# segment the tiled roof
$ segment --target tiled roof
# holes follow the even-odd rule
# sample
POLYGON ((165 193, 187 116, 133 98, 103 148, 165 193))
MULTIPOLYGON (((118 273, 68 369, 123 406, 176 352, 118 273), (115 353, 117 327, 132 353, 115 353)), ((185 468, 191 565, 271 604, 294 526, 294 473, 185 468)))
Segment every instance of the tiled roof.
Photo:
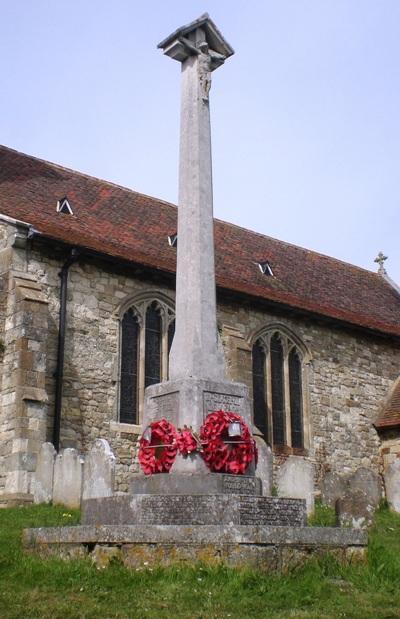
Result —
MULTIPOLYGON (((0 146, 0 213, 32 224, 41 234, 54 239, 167 272, 174 273, 176 265, 176 249, 168 245, 167 236, 176 232, 177 208, 171 204, 0 146), (56 202, 65 196, 69 199, 74 215, 56 213, 56 202)), ((326 256, 217 220, 215 226, 217 284, 224 289, 248 295, 286 306, 388 334, 400 336, 400 297, 384 278, 374 273, 326 256), (275 277, 263 275, 257 265, 257 261, 268 261, 275 277)))
POLYGON ((394 389, 390 397, 382 411, 375 425, 379 429, 383 429, 396 426, 400 426, 400 379, 395 385, 394 389))

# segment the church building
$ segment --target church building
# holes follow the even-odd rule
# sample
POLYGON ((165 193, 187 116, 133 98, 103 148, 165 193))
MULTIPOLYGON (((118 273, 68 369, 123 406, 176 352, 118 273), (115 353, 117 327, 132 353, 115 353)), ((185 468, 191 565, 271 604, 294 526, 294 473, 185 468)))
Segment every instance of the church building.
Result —
MULTIPOLYGON (((0 496, 29 501, 39 448, 47 440, 58 448, 74 447, 84 454, 95 439, 106 438, 116 457, 118 490, 127 490, 129 474, 137 470, 135 457, 137 438, 141 433, 145 387, 168 380, 168 357, 174 334, 174 311, 177 234, 177 210, 174 205, 0 146, 0 496)), ((378 274, 216 219, 214 226, 216 266, 218 328, 229 378, 248 385, 253 404, 253 432, 272 447, 276 471, 289 454, 314 463, 316 490, 326 471, 349 473, 364 465, 382 474, 382 468, 400 456, 400 289, 387 277, 381 254, 378 274)))

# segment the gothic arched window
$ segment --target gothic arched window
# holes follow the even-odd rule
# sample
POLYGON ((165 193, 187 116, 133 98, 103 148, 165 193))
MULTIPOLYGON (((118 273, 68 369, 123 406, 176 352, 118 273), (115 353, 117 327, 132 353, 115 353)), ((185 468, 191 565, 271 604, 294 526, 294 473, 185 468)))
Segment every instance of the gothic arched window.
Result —
POLYGON ((151 299, 135 303, 124 312, 121 321, 119 407, 119 419, 121 423, 139 424, 141 420, 144 397, 144 391, 146 387, 168 379, 168 357, 175 329, 175 322, 172 308, 164 302, 157 300, 151 299))
POLYGON ((280 447, 296 449, 304 449, 305 445, 304 412, 304 392, 303 383, 304 347, 295 341, 288 333, 270 329, 261 334, 254 342, 252 350, 253 395, 254 417, 254 423, 266 440, 275 447, 280 447))

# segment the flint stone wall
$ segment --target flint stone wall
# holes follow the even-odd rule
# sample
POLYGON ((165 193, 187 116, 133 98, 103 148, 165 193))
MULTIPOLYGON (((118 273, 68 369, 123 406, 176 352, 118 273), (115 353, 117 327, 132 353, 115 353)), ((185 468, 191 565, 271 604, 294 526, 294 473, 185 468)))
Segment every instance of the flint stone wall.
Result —
MULTIPOLYGON (((309 402, 306 422, 309 427, 310 442, 301 456, 315 465, 317 484, 328 469, 349 473, 361 466, 370 467, 377 471, 379 467, 379 439, 372 425, 378 414, 380 406, 397 374, 400 363, 400 348, 391 341, 322 324, 310 319, 287 317, 260 306, 227 302, 219 296, 218 321, 221 326, 229 377, 246 383, 252 390, 251 363, 251 337, 270 324, 283 325, 297 335, 310 350, 312 357, 307 369, 309 384, 305 385, 309 402)), ((141 428, 118 422, 118 382, 119 310, 121 303, 140 293, 160 292, 174 298, 172 283, 137 275, 133 269, 125 269, 85 257, 71 267, 69 278, 61 438, 61 445, 85 452, 96 438, 107 438, 116 457, 116 481, 118 490, 127 491, 129 474, 138 470, 135 460, 137 436, 141 428)), ((67 254, 40 248, 35 241, 27 262, 25 250, 14 250, 21 264, 40 286, 47 301, 48 321, 45 341, 46 351, 45 386, 49 400, 47 411, 47 441, 52 435, 54 400, 54 372, 56 363, 60 281, 58 274, 67 254)), ((275 473, 290 452, 275 450, 275 473)), ((13 439, 11 435, 3 436, 0 423, 0 445, 13 439)))

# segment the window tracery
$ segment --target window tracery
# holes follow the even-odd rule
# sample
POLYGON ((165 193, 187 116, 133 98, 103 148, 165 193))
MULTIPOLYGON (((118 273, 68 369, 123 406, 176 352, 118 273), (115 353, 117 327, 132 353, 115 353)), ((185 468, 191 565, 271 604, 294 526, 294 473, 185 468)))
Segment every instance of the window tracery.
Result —
POLYGON ((135 299, 130 303, 126 303, 121 311, 120 330, 120 367, 119 390, 119 421, 123 423, 140 424, 143 406, 145 388, 168 379, 168 357, 175 329, 174 312, 171 301, 161 300, 153 296, 135 299))
POLYGON ((306 449, 308 436, 307 427, 307 401, 305 397, 305 368, 309 359, 304 345, 286 329, 273 327, 263 331, 254 338, 252 348, 253 407, 254 411, 254 423, 267 442, 277 448, 289 448, 294 451, 306 449))

